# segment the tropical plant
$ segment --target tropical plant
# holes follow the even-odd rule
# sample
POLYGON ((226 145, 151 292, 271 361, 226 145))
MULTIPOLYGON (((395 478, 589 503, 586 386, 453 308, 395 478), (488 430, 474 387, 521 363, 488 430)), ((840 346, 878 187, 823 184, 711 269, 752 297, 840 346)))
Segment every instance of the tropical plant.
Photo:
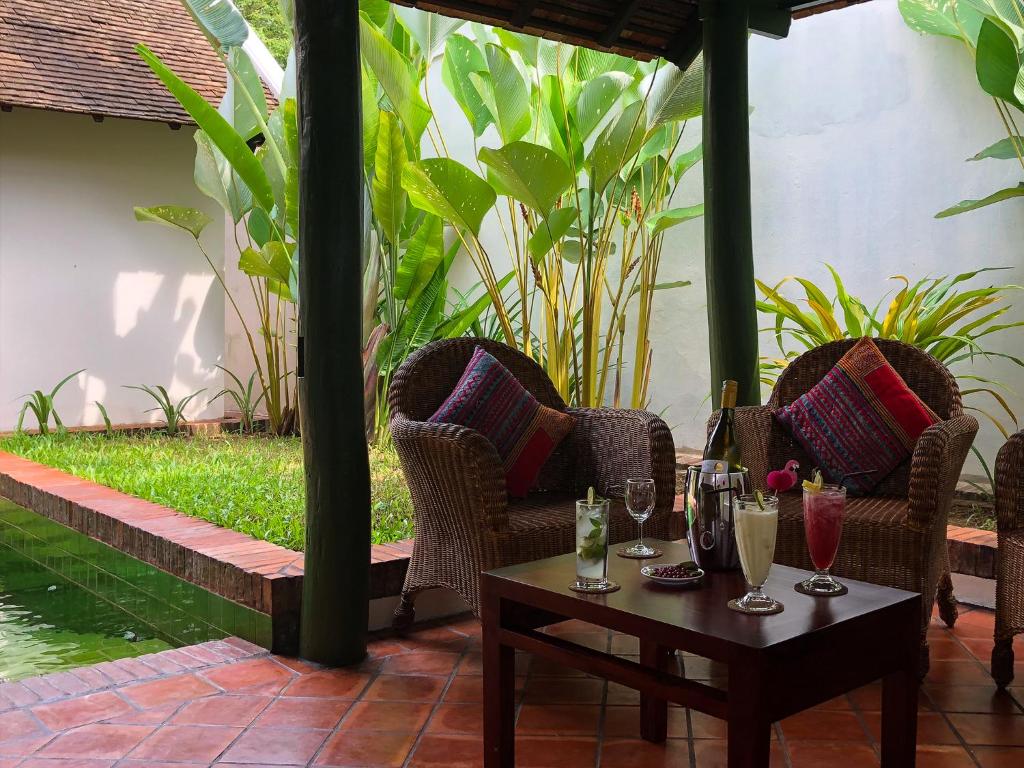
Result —
POLYGON ((235 386, 224 388, 211 398, 210 403, 222 397, 228 397, 234 402, 239 414, 239 431, 243 433, 250 433, 254 431, 254 426, 257 410, 265 397, 265 391, 257 393, 255 389, 256 379, 256 372, 252 373, 244 385, 237 375, 225 367, 217 365, 220 370, 230 377, 235 386))
POLYGON ((156 406, 145 411, 146 413, 160 411, 164 415, 166 433, 172 436, 177 435, 184 419, 184 410, 193 399, 205 392, 205 388, 193 392, 175 402, 164 387, 160 385, 151 386, 147 385, 122 385, 128 389, 134 389, 146 393, 156 402, 156 406))
MULTIPOLYGON (((961 42, 973 59, 979 85, 991 97, 1007 134, 1005 138, 982 150, 968 160, 998 159, 1016 161, 1024 174, 1024 135, 1017 121, 1024 112, 1024 0, 899 0, 899 8, 907 25, 917 32, 951 38, 961 42)), ((1017 185, 999 190, 983 198, 964 200, 936 214, 937 218, 952 216, 1014 198, 1024 198, 1024 179, 1017 185)))
POLYGON ((63 432, 65 428, 54 404, 55 397, 64 385, 86 369, 81 369, 68 375, 61 380, 47 393, 39 389, 25 395, 26 400, 23 404, 19 414, 16 426, 16 432, 22 432, 26 413, 31 411, 37 422, 37 428, 40 435, 48 435, 50 431, 49 424, 51 417, 58 432, 63 432))
MULTIPOLYGON (((373 210, 387 237, 410 210, 446 222, 476 269, 505 342, 537 358, 568 401, 582 406, 621 402, 628 385, 633 406, 646 406, 652 356, 648 331, 655 291, 686 284, 657 281, 665 230, 702 214, 702 206, 669 207, 682 175, 700 159, 700 149, 678 153, 687 119, 701 114, 702 68, 700 60, 685 73, 664 62, 642 62, 471 24, 471 34, 455 34, 463 24, 402 7, 378 21, 365 7, 360 21, 364 66, 372 108, 386 103, 394 116, 365 125, 366 146, 389 147, 392 158, 424 138, 436 156, 417 160, 414 152, 387 165, 387 195, 375 194, 391 208, 373 210), (476 171, 451 158, 443 132, 434 121, 427 81, 430 67, 439 54, 442 79, 470 125, 477 148, 476 171), (492 255, 484 241, 482 226, 489 213, 497 220, 506 252, 492 255), (497 136, 498 146, 479 146, 492 136, 497 136)), ((444 263, 449 257, 435 234, 431 260, 444 263)), ((457 330, 474 328, 475 318, 457 330)))
POLYGON ((249 56, 242 48, 250 29, 233 5, 219 0, 182 0, 206 33, 230 77, 227 91, 218 108, 208 103, 143 44, 135 48, 143 60, 199 126, 194 136, 197 147, 194 178, 197 188, 219 204, 232 221, 232 235, 239 254, 238 268, 247 278, 259 325, 253 329, 223 275, 199 238, 211 219, 201 210, 170 205, 135 208, 136 219, 172 226, 190 235, 214 273, 244 331, 264 400, 271 431, 278 435, 295 431, 297 389, 291 364, 297 321, 298 140, 294 98, 283 95, 273 112, 269 111, 263 85, 249 56))
POLYGON ((99 411, 104 425, 104 434, 108 437, 112 437, 114 433, 113 425, 106 408, 101 401, 93 401, 99 411))
MULTIPOLYGON (((298 286, 298 153, 293 71, 287 70, 279 106, 269 115, 263 89, 251 60, 241 46, 250 32, 233 4, 217 0, 182 0, 203 28, 230 74, 229 91, 218 108, 213 107, 142 45, 139 54, 198 124, 195 181, 200 190, 218 202, 232 218, 240 270, 248 276, 259 318, 259 329, 253 332, 225 280, 199 239, 210 219, 199 210, 169 206, 136 209, 136 218, 175 226, 191 235, 213 270, 245 332, 265 401, 271 431, 281 435, 295 428, 297 389, 288 360, 294 341, 298 286)), ((444 247, 441 220, 404 206, 398 179, 406 159, 419 157, 418 144, 404 141, 383 87, 367 75, 363 77, 365 123, 374 129, 365 149, 368 199, 365 240, 364 371, 367 382, 367 413, 373 424, 367 431, 374 436, 386 422, 386 405, 378 393, 385 391, 391 371, 415 348, 439 336, 462 334, 485 303, 473 302, 456 315, 445 315, 448 274, 456 249, 444 247)), ((374 18, 398 31, 386 1, 363 2, 374 18)), ((403 83, 411 92, 419 89, 423 78, 403 83)), ((283 2, 282 9, 290 28, 291 4, 283 2)), ((395 39, 411 54, 411 42, 396 35, 395 39)))
MULTIPOLYGON (((991 335, 1024 326, 1024 321, 1002 322, 1011 305, 1005 303, 1010 291, 1022 289, 1015 285, 993 285, 968 289, 963 284, 982 274, 1007 268, 984 268, 956 275, 912 281, 902 274, 889 278, 899 284, 898 290, 883 295, 872 308, 860 298, 850 294, 836 269, 827 264, 836 292, 831 297, 811 280, 790 275, 772 286, 757 279, 756 284, 763 297, 757 304, 758 310, 774 319, 771 327, 762 330, 773 332, 781 357, 761 359, 761 381, 770 387, 780 373, 799 352, 836 340, 866 336, 897 339, 924 350, 948 366, 962 384, 962 395, 972 398, 966 408, 977 411, 1006 437, 1018 427, 1017 417, 1006 396, 1009 391, 1003 384, 977 374, 974 365, 980 359, 1005 359, 1024 369, 1024 359, 988 348, 991 335), (803 291, 802 299, 787 298, 783 293, 784 286, 796 283, 803 291), (995 408, 983 404, 986 398, 995 408)), ((987 474, 989 470, 987 459, 974 449, 987 474)))

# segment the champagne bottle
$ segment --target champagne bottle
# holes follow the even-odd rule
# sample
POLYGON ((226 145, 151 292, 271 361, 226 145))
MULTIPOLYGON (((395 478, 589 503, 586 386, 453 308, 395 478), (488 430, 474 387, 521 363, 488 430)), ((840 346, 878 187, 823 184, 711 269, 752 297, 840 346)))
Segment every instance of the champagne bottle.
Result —
POLYGON ((731 472, 738 471, 742 465, 739 447, 735 439, 734 426, 734 419, 737 394, 737 382, 732 380, 724 380, 722 388, 720 417, 708 441, 703 453, 701 472, 731 472))

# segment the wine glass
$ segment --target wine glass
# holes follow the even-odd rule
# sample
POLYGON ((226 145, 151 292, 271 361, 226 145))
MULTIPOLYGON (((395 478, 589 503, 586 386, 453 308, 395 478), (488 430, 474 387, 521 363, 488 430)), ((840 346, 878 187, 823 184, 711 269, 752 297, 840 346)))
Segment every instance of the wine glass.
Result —
POLYGON ((643 543, 643 523, 649 518, 653 511, 656 499, 655 480, 647 478, 632 478, 626 480, 624 498, 627 510, 631 517, 639 524, 639 538, 635 544, 619 551, 620 556, 636 559, 645 559, 660 556, 661 552, 643 543))
POLYGON ((733 505, 736 540, 744 576, 750 589, 743 597, 728 601, 728 607, 742 613, 766 615, 778 613, 783 610, 783 604, 764 593, 763 587, 767 580, 774 556, 778 523, 778 496, 759 496, 746 494, 736 498, 733 505))
POLYGON ((810 557, 815 568, 815 575, 797 585, 796 589, 802 593, 817 596, 838 596, 846 593, 848 589, 829 573, 837 553, 840 541, 845 510, 846 488, 838 485, 823 485, 819 489, 803 488, 803 509, 806 538, 810 557))

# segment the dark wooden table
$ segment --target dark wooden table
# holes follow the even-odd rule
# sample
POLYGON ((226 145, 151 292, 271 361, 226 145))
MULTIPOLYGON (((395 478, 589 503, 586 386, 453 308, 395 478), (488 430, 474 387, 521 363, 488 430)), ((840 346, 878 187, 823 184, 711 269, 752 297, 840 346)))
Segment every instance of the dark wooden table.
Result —
MULTIPOLYGON (((658 587, 638 573, 642 563, 610 556, 609 577, 622 585, 619 591, 604 595, 579 595, 567 589, 575 574, 574 553, 483 573, 481 579, 483 638, 485 767, 514 767, 514 651, 518 649, 641 691, 642 737, 655 743, 666 739, 667 703, 671 701, 728 721, 728 768, 768 767, 772 723, 881 678, 883 682, 881 761, 884 768, 913 768, 915 760, 921 599, 919 594, 843 579, 850 593, 836 598, 815 598, 797 593, 792 587, 808 573, 774 564, 765 591, 785 604, 784 612, 771 616, 749 616, 727 609, 727 601, 746 592, 741 573, 707 574, 703 587, 687 590, 658 587), (574 618, 639 638, 640 663, 575 644, 538 628, 574 618), (668 669, 675 648, 720 662, 728 668, 728 689, 686 679, 668 669)), ((685 542, 663 542, 658 545, 665 553, 660 562, 689 560, 685 542)))

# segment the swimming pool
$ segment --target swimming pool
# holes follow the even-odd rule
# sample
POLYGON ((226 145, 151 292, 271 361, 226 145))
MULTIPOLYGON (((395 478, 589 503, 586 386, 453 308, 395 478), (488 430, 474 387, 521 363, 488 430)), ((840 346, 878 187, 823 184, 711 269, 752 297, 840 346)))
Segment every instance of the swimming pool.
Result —
POLYGON ((145 654, 234 635, 269 645, 270 618, 195 586, 0 497, 0 682, 49 672, 145 654))

